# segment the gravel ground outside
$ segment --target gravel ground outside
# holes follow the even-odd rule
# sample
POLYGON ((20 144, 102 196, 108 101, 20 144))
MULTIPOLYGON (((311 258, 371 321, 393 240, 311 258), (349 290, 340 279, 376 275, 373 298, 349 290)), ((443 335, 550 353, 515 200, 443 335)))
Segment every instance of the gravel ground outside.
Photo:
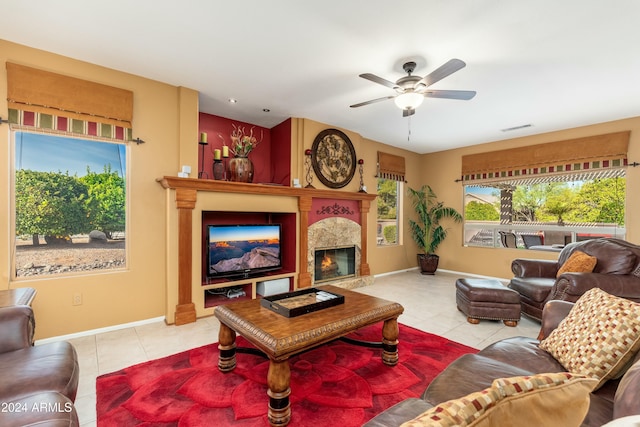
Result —
POLYGON ((17 269, 17 277, 21 277, 98 270, 125 268, 125 240, 108 241, 103 243, 89 242, 88 238, 74 238, 73 243, 53 245, 48 245, 44 242, 37 246, 32 245, 31 241, 18 241, 16 247, 15 265, 17 269))

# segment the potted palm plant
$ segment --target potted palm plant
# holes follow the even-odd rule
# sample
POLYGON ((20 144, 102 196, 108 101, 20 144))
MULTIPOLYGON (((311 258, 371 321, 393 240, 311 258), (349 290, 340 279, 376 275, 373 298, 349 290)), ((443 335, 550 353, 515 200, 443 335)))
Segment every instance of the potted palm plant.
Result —
POLYGON ((456 222, 462 222, 462 216, 453 208, 444 206, 442 202, 438 201, 436 195, 429 185, 424 185, 419 189, 408 188, 408 193, 413 207, 418 217, 418 221, 409 220, 409 225, 412 237, 422 252, 418 256, 418 263, 421 269, 421 274, 434 274, 438 267, 439 257, 435 253, 438 246, 443 242, 447 235, 447 229, 440 225, 440 221, 447 218, 453 219, 456 222))

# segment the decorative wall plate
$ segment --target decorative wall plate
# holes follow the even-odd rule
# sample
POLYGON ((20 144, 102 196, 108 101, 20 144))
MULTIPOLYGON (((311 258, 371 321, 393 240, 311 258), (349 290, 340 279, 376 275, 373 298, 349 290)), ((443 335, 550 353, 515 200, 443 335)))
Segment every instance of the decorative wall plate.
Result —
POLYGON ((331 188, 341 188, 347 185, 352 179, 355 173, 356 167, 356 154, 353 146, 349 138, 341 131, 334 129, 326 129, 319 133, 314 140, 312 147, 312 164, 315 174, 324 185, 331 188))

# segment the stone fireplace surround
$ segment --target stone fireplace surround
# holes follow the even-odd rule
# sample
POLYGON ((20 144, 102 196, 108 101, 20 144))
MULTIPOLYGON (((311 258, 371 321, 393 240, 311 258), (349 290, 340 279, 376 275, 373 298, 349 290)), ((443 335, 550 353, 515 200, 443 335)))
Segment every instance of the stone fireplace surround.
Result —
MULTIPOLYGON (((367 233, 368 215, 371 202, 376 199, 376 194, 358 193, 344 191, 276 186, 166 176, 156 180, 167 192, 168 222, 177 224, 177 229, 174 233, 170 228, 167 240, 168 271, 177 273, 167 275, 167 305, 166 322, 178 325, 196 322, 196 308, 192 297, 194 292, 201 292, 201 279, 193 274, 193 256, 194 238, 199 239, 200 233, 194 230, 194 210, 197 219, 204 210, 216 210, 216 206, 208 207, 198 207, 198 192, 219 193, 240 195, 244 198, 254 195, 293 198, 297 199, 297 212, 299 220, 299 227, 297 235, 299 250, 299 263, 296 273, 298 289, 313 286, 313 276, 309 264, 309 239, 316 239, 316 233, 331 234, 327 229, 339 227, 350 235, 351 243, 356 245, 357 249, 356 277, 334 282, 323 282, 345 288, 353 288, 370 284, 373 280, 367 260, 367 233), (335 223, 322 221, 334 217, 335 223), (309 228, 325 230, 309 232, 309 228), (319 221, 323 223, 314 227, 319 221)), ((333 232, 333 240, 342 239, 333 232)))
POLYGON ((359 267, 361 264, 361 254, 362 250, 360 245, 361 235, 361 226, 356 222, 349 219, 338 217, 330 217, 319 221, 309 226, 308 230, 307 269, 311 275, 312 281, 315 276, 315 252, 317 248, 331 248, 355 245, 356 250, 355 255, 356 277, 340 278, 335 281, 322 282, 321 284, 329 284, 349 289, 355 288, 368 285, 374 282, 372 276, 368 275, 364 276, 358 273, 359 267))

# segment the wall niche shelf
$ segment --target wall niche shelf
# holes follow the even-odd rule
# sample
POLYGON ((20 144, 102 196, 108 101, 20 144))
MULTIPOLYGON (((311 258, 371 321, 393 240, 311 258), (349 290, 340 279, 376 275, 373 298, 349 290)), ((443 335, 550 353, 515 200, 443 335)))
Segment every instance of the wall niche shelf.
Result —
POLYGON ((211 286, 207 286, 203 285, 204 291, 204 309, 210 309, 218 305, 224 304, 240 300, 262 298, 257 292, 257 285, 259 282, 278 279, 288 279, 289 283, 288 287, 288 291, 292 291, 295 289, 294 280, 295 273, 284 273, 267 276, 258 276, 246 279, 221 283, 211 286), (245 295, 238 296, 222 294, 216 291, 228 290, 226 289, 241 289, 245 295))
MULTIPOLYGON (((167 312, 167 322, 178 325, 196 322, 197 312, 201 315, 210 315, 214 311, 210 308, 198 307, 194 304, 193 295, 199 293, 196 299, 200 301, 207 288, 225 287, 224 283, 209 284, 204 286, 202 278, 198 277, 194 280, 194 273, 201 277, 201 272, 193 272, 193 257, 201 255, 194 253, 197 249, 193 239, 203 240, 194 227, 193 211, 199 206, 197 214, 205 215, 205 211, 219 209, 221 205, 226 204, 225 195, 232 198, 239 203, 240 197, 245 203, 253 196, 266 197, 278 202, 283 201, 295 207, 281 214, 290 214, 296 219, 293 236, 288 237, 294 246, 295 259, 292 264, 283 265, 283 276, 290 279, 290 290, 312 286, 312 279, 307 267, 308 232, 309 216, 313 199, 337 199, 358 201, 361 229, 361 243, 362 252, 359 275, 370 276, 370 270, 367 260, 367 220, 371 201, 376 198, 376 194, 320 189, 297 188, 285 186, 262 184, 254 184, 168 176, 156 179, 158 183, 168 191, 167 204, 175 203, 177 214, 169 212, 170 222, 177 223, 177 232, 168 236, 168 264, 174 266, 176 278, 168 277, 167 288, 168 297, 167 310, 175 305, 175 312, 167 312), (211 201, 211 206, 200 207, 199 193, 215 193, 215 203, 211 201), (177 248, 177 256, 173 255, 177 248)), ((255 298, 256 283, 265 279, 261 277, 238 282, 238 284, 251 289, 251 297, 255 298)), ((266 199, 256 197, 255 205, 259 206, 266 199)), ((266 276, 270 279, 281 278, 280 275, 266 276)), ((229 208, 237 213, 239 209, 229 208)))
POLYGON ((296 245, 297 237, 297 213, 277 212, 249 212, 227 211, 202 211, 202 286, 205 290, 204 309, 236 300, 260 297, 256 291, 258 282, 283 278, 289 279, 289 290, 293 290, 294 286, 293 278, 296 274, 297 250, 296 245), (276 270, 263 272, 256 272, 245 277, 240 276, 223 278, 211 278, 207 276, 207 225, 240 225, 242 224, 279 224, 281 228, 281 267, 276 270), (233 293, 231 297, 211 294, 217 290, 231 288, 242 289, 245 295, 236 297, 233 293))

